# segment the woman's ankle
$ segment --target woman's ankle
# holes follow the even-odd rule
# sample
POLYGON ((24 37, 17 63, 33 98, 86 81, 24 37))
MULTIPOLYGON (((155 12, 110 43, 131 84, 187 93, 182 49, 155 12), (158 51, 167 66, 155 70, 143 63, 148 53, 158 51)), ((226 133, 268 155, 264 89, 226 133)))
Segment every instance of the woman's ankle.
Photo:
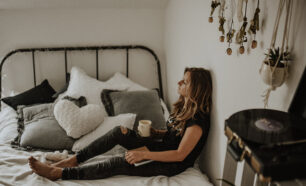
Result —
POLYGON ((77 166, 79 163, 78 162, 77 155, 75 155, 70 158, 72 159, 70 159, 73 164, 77 166))
POLYGON ((58 179, 62 178, 62 174, 63 170, 62 168, 54 168, 51 172, 52 175, 54 179, 58 179))

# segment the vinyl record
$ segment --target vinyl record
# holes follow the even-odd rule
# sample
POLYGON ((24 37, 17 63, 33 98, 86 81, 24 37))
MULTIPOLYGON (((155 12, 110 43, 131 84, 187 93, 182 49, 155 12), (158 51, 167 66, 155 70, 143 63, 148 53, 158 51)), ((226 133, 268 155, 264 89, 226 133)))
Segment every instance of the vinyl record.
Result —
POLYGON ((275 110, 267 109, 251 109, 247 110, 244 110, 236 113, 231 116, 225 121, 225 125, 227 126, 234 132, 243 139, 253 142, 263 144, 276 144, 289 141, 294 141, 299 140, 306 139, 306 120, 302 118, 291 115, 285 112, 275 110))

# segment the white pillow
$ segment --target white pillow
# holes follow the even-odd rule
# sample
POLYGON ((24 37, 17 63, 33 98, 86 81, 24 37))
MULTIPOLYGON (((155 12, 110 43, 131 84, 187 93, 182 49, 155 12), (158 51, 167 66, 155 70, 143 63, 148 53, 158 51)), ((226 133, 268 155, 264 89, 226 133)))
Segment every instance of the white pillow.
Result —
POLYGON ((116 126, 124 126, 130 129, 132 129, 136 118, 136 114, 128 113, 126 114, 122 114, 115 116, 109 117, 105 117, 104 121, 93 131, 90 133, 89 133, 76 141, 75 142, 72 148, 72 151, 76 152, 84 148, 90 144, 92 142, 105 134, 109 131, 116 126))
POLYGON ((114 85, 118 86, 125 87, 127 91, 138 91, 149 90, 149 89, 138 84, 129 79, 125 76, 119 72, 116 72, 110 79, 106 81, 106 83, 114 86, 114 85))
POLYGON ((54 115, 60 126, 66 131, 67 135, 72 137, 75 138, 79 138, 79 137, 88 133, 95 129, 97 126, 103 122, 105 116, 107 116, 102 107, 93 104, 89 104, 80 108, 72 102, 67 100, 60 100, 55 104, 54 109, 54 115))
POLYGON ((165 121, 167 121, 170 115, 170 114, 168 110, 166 105, 162 99, 161 100, 161 105, 164 111, 164 115, 165 121))
MULTIPOLYGON (((106 81, 106 83, 111 85, 121 87, 125 87, 127 91, 142 91, 151 90, 138 84, 134 82, 119 72, 116 72, 110 79, 106 81)), ((169 112, 166 105, 162 99, 161 100, 161 105, 164 111, 164 116, 165 120, 168 120, 169 114, 169 112)))
POLYGON ((101 100, 100 95, 103 89, 111 89, 122 90, 126 89, 127 86, 121 85, 114 85, 100 81, 96 80, 96 79, 89 76, 81 69, 77 67, 72 67, 71 72, 71 76, 68 88, 66 94, 67 95, 71 97, 77 98, 83 95, 86 99, 88 104, 94 104, 99 105, 103 107, 105 114, 106 112, 101 100))

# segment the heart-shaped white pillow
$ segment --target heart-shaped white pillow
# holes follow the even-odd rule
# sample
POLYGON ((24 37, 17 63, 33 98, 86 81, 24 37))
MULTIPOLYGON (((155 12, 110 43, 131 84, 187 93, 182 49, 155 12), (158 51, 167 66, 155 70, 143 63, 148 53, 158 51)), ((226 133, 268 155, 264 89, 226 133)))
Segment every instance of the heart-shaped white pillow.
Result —
POLYGON ((104 121, 104 117, 106 116, 106 113, 103 108, 98 105, 90 104, 87 105, 80 108, 72 102, 67 100, 61 100, 55 104, 54 109, 54 115, 58 122, 61 127, 66 131, 67 135, 72 137, 74 138, 78 138, 92 131, 93 130, 100 124, 104 121))

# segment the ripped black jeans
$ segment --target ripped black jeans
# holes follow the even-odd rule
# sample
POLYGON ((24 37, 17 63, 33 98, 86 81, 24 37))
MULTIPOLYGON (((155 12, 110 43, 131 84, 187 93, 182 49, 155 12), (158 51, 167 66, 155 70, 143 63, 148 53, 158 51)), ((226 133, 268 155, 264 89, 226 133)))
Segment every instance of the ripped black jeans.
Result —
MULTIPOLYGON (((128 163, 125 159, 124 155, 119 157, 115 156, 105 161, 100 162, 96 164, 85 165, 76 167, 68 168, 63 168, 62 178, 63 180, 70 179, 91 180, 89 179, 100 179, 118 175, 145 176, 145 177, 161 175, 172 176, 180 173, 190 166, 186 165, 181 162, 160 162, 154 161, 150 163, 135 167, 135 166, 128 163)), ((162 142, 158 142, 151 140, 145 139, 138 136, 135 131, 128 129, 124 135, 120 126, 114 128, 104 135, 93 142, 88 146, 77 153, 77 160, 79 164, 93 157, 101 154, 106 152, 111 149, 118 144, 128 149, 134 149, 139 147, 146 146, 152 151, 170 150, 165 147, 162 142)))

